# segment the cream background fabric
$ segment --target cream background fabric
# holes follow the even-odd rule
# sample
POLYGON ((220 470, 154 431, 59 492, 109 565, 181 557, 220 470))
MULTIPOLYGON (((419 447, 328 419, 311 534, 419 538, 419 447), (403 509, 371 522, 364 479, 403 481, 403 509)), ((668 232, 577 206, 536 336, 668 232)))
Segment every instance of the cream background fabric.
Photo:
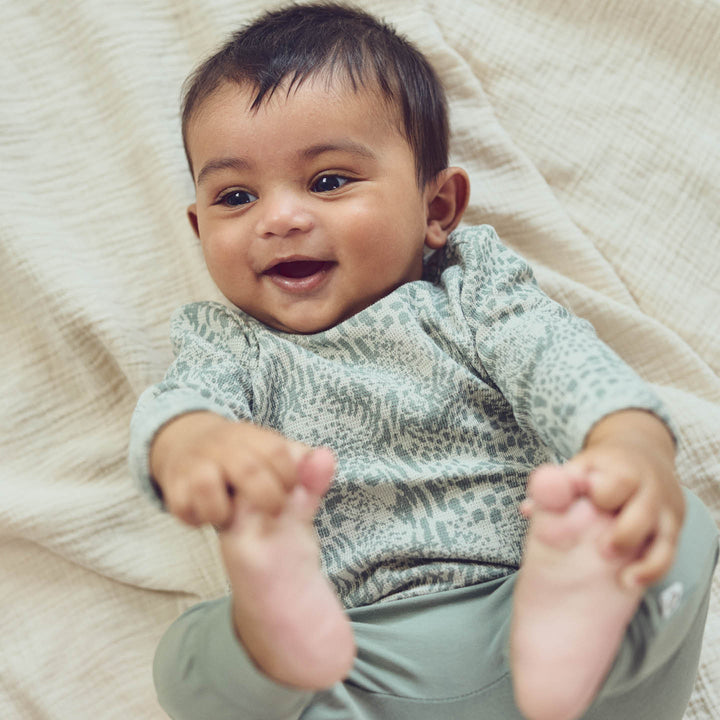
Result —
MULTIPOLYGON (((183 213, 193 194, 181 147, 177 109, 180 84, 192 67, 242 22, 275 3, 258 0, 137 0, 115 3, 93 0, 48 3, 6 0, 0 9, 0 233, 2 349, 0 455, 0 718, 17 719, 163 718, 154 698, 150 665, 155 643, 172 618, 192 603, 224 593, 225 583, 212 531, 193 531, 156 512, 132 487, 126 465, 127 425, 138 393, 161 376, 170 360, 168 316, 183 301, 217 297, 183 213)), ((366 0, 360 5, 385 16, 426 51, 446 84, 451 104, 453 162, 469 170, 474 188, 467 222, 494 224, 503 239, 533 262, 547 292, 593 322, 601 336, 660 391, 681 426, 680 478, 703 498, 720 521, 720 80, 720 3, 716 0, 576 0, 445 1, 366 0)), ((699 677, 686 719, 720 715, 720 581, 716 576, 699 677)))

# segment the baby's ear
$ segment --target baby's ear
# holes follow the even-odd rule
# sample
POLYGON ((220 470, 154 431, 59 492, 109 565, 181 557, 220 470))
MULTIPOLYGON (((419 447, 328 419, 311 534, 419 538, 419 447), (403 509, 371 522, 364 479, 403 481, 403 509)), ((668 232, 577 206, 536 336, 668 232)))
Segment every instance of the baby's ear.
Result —
POLYGON ((197 207, 195 203, 194 203, 187 207, 187 217, 190 224, 196 236, 199 238, 199 229, 197 211, 197 207))
POLYGON ((469 202, 470 184, 468 174, 460 167, 449 167, 439 173, 435 179, 429 182, 426 188, 427 225, 425 244, 432 249, 437 249, 445 245, 448 235, 457 227, 460 222, 469 202))

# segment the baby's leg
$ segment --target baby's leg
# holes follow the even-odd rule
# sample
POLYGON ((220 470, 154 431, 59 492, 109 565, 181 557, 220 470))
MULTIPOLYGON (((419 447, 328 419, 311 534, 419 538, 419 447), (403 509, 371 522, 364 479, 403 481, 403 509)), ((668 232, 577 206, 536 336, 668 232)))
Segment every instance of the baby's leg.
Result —
POLYGON ((516 702, 528 720, 573 720, 579 717, 593 700, 612 663, 627 626, 641 599, 642 589, 626 590, 618 584, 618 571, 632 558, 606 557, 600 550, 600 540, 613 518, 598 510, 587 498, 577 496, 570 472, 562 467, 546 466, 536 471, 530 479, 529 494, 532 505, 531 522, 522 563, 515 590, 511 635, 511 665, 516 702))
POLYGON ((220 535, 221 549, 232 587, 234 624, 240 641, 257 666, 270 678, 286 685, 313 690, 325 689, 347 676, 354 662, 355 646, 349 621, 332 587, 321 573, 318 544, 312 521, 320 499, 331 483, 334 469, 334 459, 329 451, 317 450, 308 456, 300 470, 302 483, 295 490, 281 514, 274 518, 239 504, 232 526, 220 535))

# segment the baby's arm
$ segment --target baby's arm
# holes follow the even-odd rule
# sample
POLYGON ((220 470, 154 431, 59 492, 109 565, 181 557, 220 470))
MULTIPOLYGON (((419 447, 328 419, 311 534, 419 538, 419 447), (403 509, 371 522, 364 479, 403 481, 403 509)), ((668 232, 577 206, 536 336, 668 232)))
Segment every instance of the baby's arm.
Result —
POLYGON ((169 511, 189 525, 210 523, 220 528, 228 525, 233 517, 233 497, 237 495, 259 510, 272 514, 279 512, 297 482, 299 461, 311 450, 300 443, 290 441, 275 431, 256 426, 249 422, 234 422, 210 412, 191 412, 174 419, 161 428, 152 443, 150 453, 150 470, 162 492, 164 501, 169 511))
POLYGON ((624 568, 621 580, 626 585, 648 585, 660 579, 671 566, 684 516, 684 499, 675 475, 675 446, 673 437, 664 423, 652 413, 639 410, 626 410, 611 414, 598 422, 589 433, 583 450, 568 462, 567 466, 587 481, 586 491, 598 509, 617 514, 605 545, 608 552, 637 554, 637 559, 624 568))
POLYGON ((512 407, 519 426, 530 430, 560 457, 572 458, 569 467, 578 469, 573 473, 599 509, 617 514, 607 548, 638 551, 638 559, 626 567, 623 580, 647 584, 660 577, 670 566, 684 510, 682 493, 674 477, 674 439, 660 418, 666 413, 659 398, 643 380, 598 338, 591 325, 568 312, 542 292, 535 281, 530 267, 522 258, 501 245, 490 228, 468 230, 463 256, 472 272, 465 275, 461 301, 473 331, 480 372, 486 373, 512 407))

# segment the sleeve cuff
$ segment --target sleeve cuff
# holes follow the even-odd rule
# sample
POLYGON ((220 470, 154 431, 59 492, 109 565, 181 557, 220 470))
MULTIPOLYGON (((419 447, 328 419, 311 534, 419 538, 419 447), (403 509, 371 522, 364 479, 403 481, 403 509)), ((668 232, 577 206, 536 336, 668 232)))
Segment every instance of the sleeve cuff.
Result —
POLYGON ((678 444, 678 432, 664 405, 650 387, 643 388, 639 387, 632 391, 616 393, 590 404, 587 410, 579 417, 574 425, 579 431, 568 436, 567 457, 571 457, 579 452, 584 447, 586 439, 594 427, 604 418, 615 413, 630 410, 638 410, 647 412, 658 418, 666 427, 670 433, 676 448, 678 444))
POLYGON ((165 509, 160 489, 152 477, 150 469, 150 448, 155 436, 163 426, 178 416, 192 412, 209 411, 231 420, 237 419, 229 410, 189 389, 181 388, 164 392, 160 395, 155 395, 151 387, 141 396, 131 422, 131 436, 129 454, 130 470, 137 486, 157 507, 165 509), (153 406, 151 413, 146 406, 151 402, 153 406))

